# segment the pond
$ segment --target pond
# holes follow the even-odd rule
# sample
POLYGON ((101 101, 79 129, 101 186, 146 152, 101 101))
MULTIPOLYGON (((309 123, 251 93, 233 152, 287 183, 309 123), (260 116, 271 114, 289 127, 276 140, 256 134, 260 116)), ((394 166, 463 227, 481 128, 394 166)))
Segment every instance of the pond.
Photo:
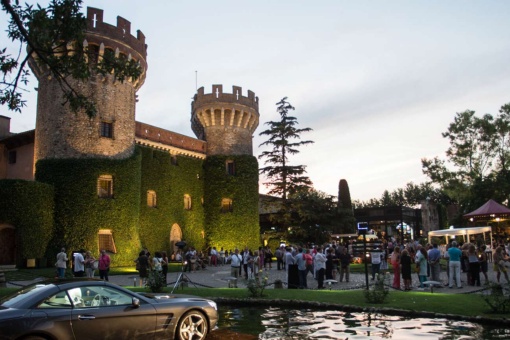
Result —
POLYGON ((474 340, 510 339, 510 329, 485 326, 470 322, 456 321, 445 319, 410 318, 373 313, 353 313, 337 311, 321 311, 308 309, 298 310, 290 310, 272 307, 267 308, 259 307, 237 307, 219 306, 220 318, 219 329, 211 335, 208 339, 323 339, 391 339, 406 340, 418 338, 423 340, 434 339, 447 340, 451 339, 474 340))

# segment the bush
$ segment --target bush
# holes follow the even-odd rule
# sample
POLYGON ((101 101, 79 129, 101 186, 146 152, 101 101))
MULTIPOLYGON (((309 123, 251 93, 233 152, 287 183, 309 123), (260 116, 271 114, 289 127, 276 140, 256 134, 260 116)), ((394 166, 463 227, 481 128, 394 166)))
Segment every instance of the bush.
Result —
POLYGON ((381 274, 377 274, 375 283, 372 288, 364 291, 364 295, 367 302, 372 303, 379 304, 383 303, 387 297, 389 293, 388 286, 385 281, 389 279, 389 275, 381 274))
POLYGON ((500 283, 492 283, 488 285, 488 289, 481 296, 482 298, 487 304, 491 309, 491 312, 501 314, 510 312, 510 298, 509 294, 508 289, 503 287, 500 283))
POLYGON ((164 287, 166 287, 166 281, 162 273, 158 271, 154 270, 153 270, 149 272, 149 273, 146 284, 146 287, 150 289, 151 292, 155 293, 162 292, 164 287))
POLYGON ((268 280, 268 272, 266 271, 260 270, 256 278, 254 279, 249 279, 247 283, 247 287, 250 293, 250 297, 263 297, 264 295, 263 293, 266 287, 268 280))

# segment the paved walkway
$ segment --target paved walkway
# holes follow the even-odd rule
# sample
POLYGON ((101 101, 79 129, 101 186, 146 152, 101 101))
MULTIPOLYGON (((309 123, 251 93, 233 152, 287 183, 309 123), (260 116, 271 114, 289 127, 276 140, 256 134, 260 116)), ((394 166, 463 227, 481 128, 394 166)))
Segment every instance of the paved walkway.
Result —
MULTIPOLYGON (((214 267, 207 267, 207 269, 194 272, 187 272, 182 274, 190 281, 189 286, 221 288, 227 288, 229 279, 231 277, 229 265, 214 267)), ((350 282, 340 282, 329 285, 325 283, 326 289, 341 290, 360 289, 365 288, 366 280, 364 273, 351 273, 350 278, 350 282)), ((434 292, 453 293, 467 293, 479 291, 484 287, 467 286, 466 282, 466 274, 461 273, 461 277, 463 288, 459 289, 455 288, 451 289, 444 285, 448 282, 446 272, 442 271, 441 276, 442 288, 434 288, 434 292)), ((278 279, 282 281, 284 288, 287 288, 287 276, 285 270, 277 270, 274 265, 273 268, 267 270, 269 289, 275 288, 272 284, 278 279)), ((135 275, 116 275, 110 277, 110 282, 123 286, 133 286, 135 281, 137 286, 139 283, 139 278, 135 275)), ((173 287, 181 273, 168 273, 167 280, 169 286, 173 287)), ((317 281, 308 273, 307 282, 309 289, 317 289, 317 281)), ((412 275, 413 290, 429 290, 428 288, 420 289, 417 274, 412 275)), ((489 264, 489 270, 488 275, 490 281, 496 282, 496 274, 492 269, 492 264, 489 264)), ((8 282, 7 286, 11 287, 30 284, 32 282, 8 282)), ((238 280, 238 288, 245 288, 248 282, 243 277, 238 280)), ((391 285, 394 276, 390 273, 388 283, 391 285)), ((370 273, 370 265, 369 268, 369 285, 373 284, 370 273)), ((484 279, 481 273, 481 281, 483 286, 484 279)), ((500 282, 504 282, 503 274, 500 282)))
MULTIPOLYGON (((207 269, 194 272, 188 272, 184 273, 185 277, 191 282, 189 286, 221 288, 227 288, 229 279, 231 277, 229 265, 214 267, 207 267, 207 269)), ((339 290, 360 289, 365 288, 366 282, 366 278, 364 273, 351 273, 349 282, 340 282, 329 285, 325 284, 326 289, 339 290)), ((466 293, 478 291, 484 287, 470 286, 466 284, 466 274, 461 273, 461 277, 463 288, 459 289, 455 288, 449 289, 447 285, 448 280, 446 272, 441 272, 441 278, 442 288, 434 288, 434 292, 455 293, 466 293)), ((274 289, 273 282, 278 279, 284 283, 284 288, 287 288, 287 275, 285 270, 277 270, 274 265, 273 268, 267 270, 269 289, 274 289)), ((135 278, 139 277, 126 275, 128 276, 114 276, 110 277, 110 281, 120 285, 128 286, 132 286, 135 278)), ((168 273, 167 280, 169 286, 173 286, 181 273, 168 273)), ((307 277, 307 282, 309 289, 317 289, 317 282, 309 273, 307 277)), ((412 277, 413 283, 413 290, 420 290, 418 278, 414 273, 412 277)), ((245 288, 247 284, 243 272, 243 277, 238 279, 238 288, 245 288)), ((491 265, 489 265, 489 280, 496 282, 496 275, 493 271, 491 265)), ((370 273, 370 265, 369 268, 369 285, 373 284, 370 273)), ((389 273, 390 277, 389 284, 393 282, 393 274, 389 273)), ((481 274, 481 281, 483 286, 484 281, 483 274, 481 274)), ((504 275, 501 280, 504 282, 504 275)), ((429 290, 428 288, 423 290, 429 290)))

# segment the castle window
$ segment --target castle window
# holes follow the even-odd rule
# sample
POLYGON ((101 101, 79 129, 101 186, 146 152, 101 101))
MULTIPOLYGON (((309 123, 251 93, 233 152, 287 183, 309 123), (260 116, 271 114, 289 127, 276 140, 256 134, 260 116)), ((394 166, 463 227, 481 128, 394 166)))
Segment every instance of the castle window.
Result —
POLYGON ((234 176, 235 174, 235 162, 232 160, 227 160, 226 163, 226 173, 231 176, 234 176))
POLYGON ((117 253, 116 248, 111 230, 104 229, 100 230, 99 230, 98 234, 99 246, 99 250, 105 250, 108 252, 113 253, 117 253))
POLYGON ((98 177, 97 186, 97 191, 98 197, 103 198, 113 198, 113 179, 111 175, 102 175, 98 177))
POLYGON ((113 123, 111 122, 107 122, 103 121, 101 122, 100 131, 100 136, 102 137, 109 138, 113 138, 113 123))
POLYGON ((223 198, 221 204, 221 211, 222 213, 226 213, 233 212, 233 209, 232 200, 227 198, 223 198))
POLYGON ((186 194, 184 196, 184 209, 187 210, 191 210, 192 205, 191 200, 191 199, 190 195, 186 194))
POLYGON ((152 190, 148 190, 147 193, 147 206, 156 208, 155 207, 157 206, 156 196, 156 192, 152 190))
POLYGON ((11 164, 15 164, 17 160, 17 151, 15 150, 13 150, 8 152, 8 163, 11 164))

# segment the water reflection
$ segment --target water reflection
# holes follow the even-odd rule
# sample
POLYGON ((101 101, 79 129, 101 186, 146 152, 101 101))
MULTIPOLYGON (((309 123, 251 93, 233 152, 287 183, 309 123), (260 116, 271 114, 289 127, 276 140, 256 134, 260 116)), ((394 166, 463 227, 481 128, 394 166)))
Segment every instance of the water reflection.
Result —
MULTIPOLYGON (((256 307, 244 308, 220 306, 219 310, 220 315, 219 332, 215 335, 221 337, 222 332, 228 332, 228 334, 237 334, 239 339, 243 339, 243 335, 252 337, 256 336, 260 339, 392 339, 400 340, 417 339, 438 339, 442 340, 459 339, 465 340, 494 339, 510 339, 510 330, 485 326, 479 324, 445 319, 409 318, 381 314, 353 313, 334 311, 320 311, 307 309, 299 310, 289 310, 272 307, 268 308, 256 307)), ((228 337, 232 340, 236 337, 228 337)))

